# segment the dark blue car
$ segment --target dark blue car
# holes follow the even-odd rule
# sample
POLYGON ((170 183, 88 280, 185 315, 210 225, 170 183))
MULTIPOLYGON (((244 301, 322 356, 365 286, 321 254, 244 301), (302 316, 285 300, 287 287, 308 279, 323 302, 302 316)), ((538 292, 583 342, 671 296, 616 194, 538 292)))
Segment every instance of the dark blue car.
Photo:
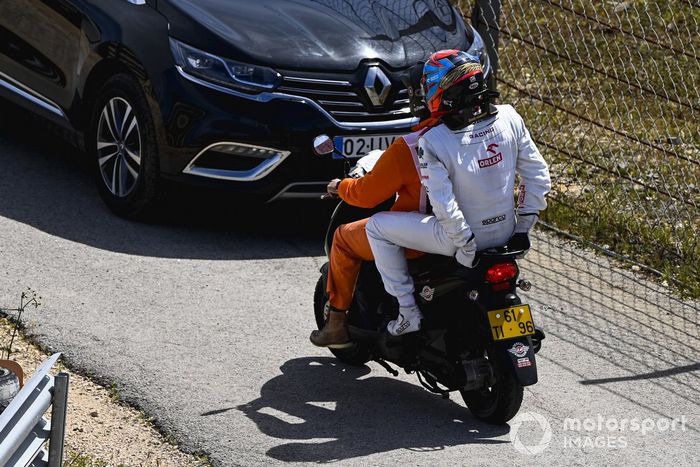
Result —
POLYGON ((313 155, 312 142, 318 135, 329 135, 346 158, 358 157, 373 149, 382 149, 411 127, 407 93, 398 76, 405 70, 440 49, 459 48, 486 57, 480 37, 448 0, 1 0, 0 5, 0 94, 61 126, 93 158, 100 195, 117 214, 128 216, 143 214, 159 196, 165 179, 229 189, 264 200, 318 196, 329 179, 341 174, 342 160, 313 155))

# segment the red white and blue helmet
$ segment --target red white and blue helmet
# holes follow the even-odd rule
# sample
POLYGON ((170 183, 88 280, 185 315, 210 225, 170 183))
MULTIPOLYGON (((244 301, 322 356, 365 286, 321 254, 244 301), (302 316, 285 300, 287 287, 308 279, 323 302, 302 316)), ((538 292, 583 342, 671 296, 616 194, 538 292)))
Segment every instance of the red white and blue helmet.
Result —
POLYGON ((446 112, 463 109, 484 93, 487 89, 483 69, 477 57, 458 50, 443 50, 432 54, 425 64, 423 71, 422 85, 425 101, 431 113, 446 112))

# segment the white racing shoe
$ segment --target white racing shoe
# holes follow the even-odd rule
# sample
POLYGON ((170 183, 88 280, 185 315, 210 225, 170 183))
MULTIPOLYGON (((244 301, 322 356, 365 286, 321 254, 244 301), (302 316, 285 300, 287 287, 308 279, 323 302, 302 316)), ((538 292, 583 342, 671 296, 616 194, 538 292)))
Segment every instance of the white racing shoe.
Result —
POLYGON ((405 308, 400 308, 400 310, 398 318, 389 322, 387 326, 387 331, 393 336, 400 336, 420 330, 423 316, 417 305, 413 307, 405 308))

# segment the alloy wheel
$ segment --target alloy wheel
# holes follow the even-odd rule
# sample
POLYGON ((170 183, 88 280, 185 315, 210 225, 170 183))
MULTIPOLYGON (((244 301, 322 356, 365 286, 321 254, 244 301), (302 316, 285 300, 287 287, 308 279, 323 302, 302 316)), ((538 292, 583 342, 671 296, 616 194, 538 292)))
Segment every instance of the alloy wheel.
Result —
POLYGON ((131 105, 121 97, 113 97, 105 104, 100 115, 97 130, 97 153, 99 169, 104 183, 108 190, 115 196, 123 198, 129 195, 137 185, 141 166, 141 137, 138 120, 131 105))

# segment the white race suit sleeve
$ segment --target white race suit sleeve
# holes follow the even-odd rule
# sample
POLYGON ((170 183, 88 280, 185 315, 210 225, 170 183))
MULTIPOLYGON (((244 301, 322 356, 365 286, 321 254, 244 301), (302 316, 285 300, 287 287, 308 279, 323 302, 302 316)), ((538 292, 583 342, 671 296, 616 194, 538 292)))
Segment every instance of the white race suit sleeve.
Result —
POLYGON ((518 189, 518 197, 517 210, 518 220, 516 225, 515 232, 528 232, 535 222, 540 211, 545 209, 547 205, 545 197, 551 188, 550 176, 547 164, 534 143, 520 115, 516 114, 519 132, 517 141, 518 147, 516 170, 520 177, 520 185, 518 189))

